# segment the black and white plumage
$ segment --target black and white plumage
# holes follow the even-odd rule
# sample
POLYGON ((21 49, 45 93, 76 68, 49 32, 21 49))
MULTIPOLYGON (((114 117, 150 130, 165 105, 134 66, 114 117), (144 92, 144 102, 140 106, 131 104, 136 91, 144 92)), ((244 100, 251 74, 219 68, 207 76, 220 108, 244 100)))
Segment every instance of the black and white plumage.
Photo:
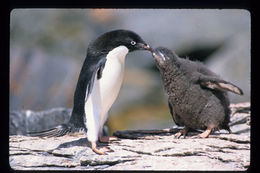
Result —
POLYGON ((139 50, 149 50, 150 48, 142 39, 142 38, 132 31, 126 30, 115 30, 110 32, 105 33, 89 44, 86 57, 81 70, 74 95, 74 103, 71 117, 68 123, 60 125, 52 129, 40 132, 32 133, 30 134, 34 136, 61 136, 79 129, 86 129, 88 139, 91 143, 93 151, 99 154, 106 154, 96 148, 97 139, 103 142, 109 141, 109 138, 102 137, 102 132, 103 126, 108 116, 108 112, 117 97, 123 80, 125 57, 128 52, 139 50))
POLYGON ((175 53, 168 49, 163 47, 159 47, 152 51, 158 68, 160 71, 163 82, 164 88, 168 96, 168 101, 170 112, 174 121, 178 125, 184 126, 184 129, 175 135, 176 137, 185 136, 189 129, 197 129, 206 130, 198 136, 201 137, 207 137, 213 129, 225 129, 231 132, 229 126, 230 117, 229 100, 227 93, 229 91, 243 96, 242 90, 233 84, 222 79, 203 65, 202 63, 191 61, 187 59, 179 58, 175 53))

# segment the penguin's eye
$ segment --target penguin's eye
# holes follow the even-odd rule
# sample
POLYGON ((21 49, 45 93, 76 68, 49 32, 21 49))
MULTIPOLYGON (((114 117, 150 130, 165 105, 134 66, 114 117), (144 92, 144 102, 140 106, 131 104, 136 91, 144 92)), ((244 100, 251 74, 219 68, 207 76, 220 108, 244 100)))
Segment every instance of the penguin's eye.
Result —
POLYGON ((135 45, 137 43, 135 41, 131 41, 131 45, 135 45))

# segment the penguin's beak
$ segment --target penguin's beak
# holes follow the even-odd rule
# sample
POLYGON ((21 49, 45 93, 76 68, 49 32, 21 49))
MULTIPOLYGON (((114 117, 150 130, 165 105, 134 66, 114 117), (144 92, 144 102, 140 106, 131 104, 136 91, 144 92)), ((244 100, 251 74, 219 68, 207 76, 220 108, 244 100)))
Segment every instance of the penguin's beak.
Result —
POLYGON ((148 44, 138 43, 138 46, 140 49, 147 50, 153 53, 154 51, 155 50, 151 48, 148 44))

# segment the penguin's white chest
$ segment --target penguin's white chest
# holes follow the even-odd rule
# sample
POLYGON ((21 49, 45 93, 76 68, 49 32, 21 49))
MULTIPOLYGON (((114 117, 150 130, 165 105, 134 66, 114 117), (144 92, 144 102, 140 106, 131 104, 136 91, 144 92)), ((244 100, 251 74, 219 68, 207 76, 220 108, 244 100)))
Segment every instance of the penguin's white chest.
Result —
POLYGON ((96 103, 101 105, 103 111, 108 111, 117 97, 121 87, 123 81, 125 64, 125 57, 128 52, 128 49, 124 46, 119 46, 108 53, 106 62, 104 70, 103 68, 102 76, 99 80, 95 79, 93 93, 93 98, 94 100, 100 96, 100 100, 96 103))
POLYGON ((107 118, 108 112, 117 97, 121 87, 123 81, 125 64, 125 57, 128 52, 128 48, 124 46, 120 46, 115 48, 108 53, 106 63, 102 73, 102 77, 99 79, 95 78, 93 89, 88 99, 85 103, 86 124, 88 129, 88 138, 93 141, 97 140, 96 137, 99 130, 102 129, 103 125, 107 118))

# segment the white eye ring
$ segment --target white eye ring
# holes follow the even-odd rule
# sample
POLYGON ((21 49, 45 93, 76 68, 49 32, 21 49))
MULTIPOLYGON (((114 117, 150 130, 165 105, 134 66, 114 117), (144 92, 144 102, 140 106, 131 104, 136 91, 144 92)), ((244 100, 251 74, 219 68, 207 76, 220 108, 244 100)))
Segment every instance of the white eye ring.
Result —
POLYGON ((135 45, 137 43, 135 41, 131 41, 131 45, 135 45))

